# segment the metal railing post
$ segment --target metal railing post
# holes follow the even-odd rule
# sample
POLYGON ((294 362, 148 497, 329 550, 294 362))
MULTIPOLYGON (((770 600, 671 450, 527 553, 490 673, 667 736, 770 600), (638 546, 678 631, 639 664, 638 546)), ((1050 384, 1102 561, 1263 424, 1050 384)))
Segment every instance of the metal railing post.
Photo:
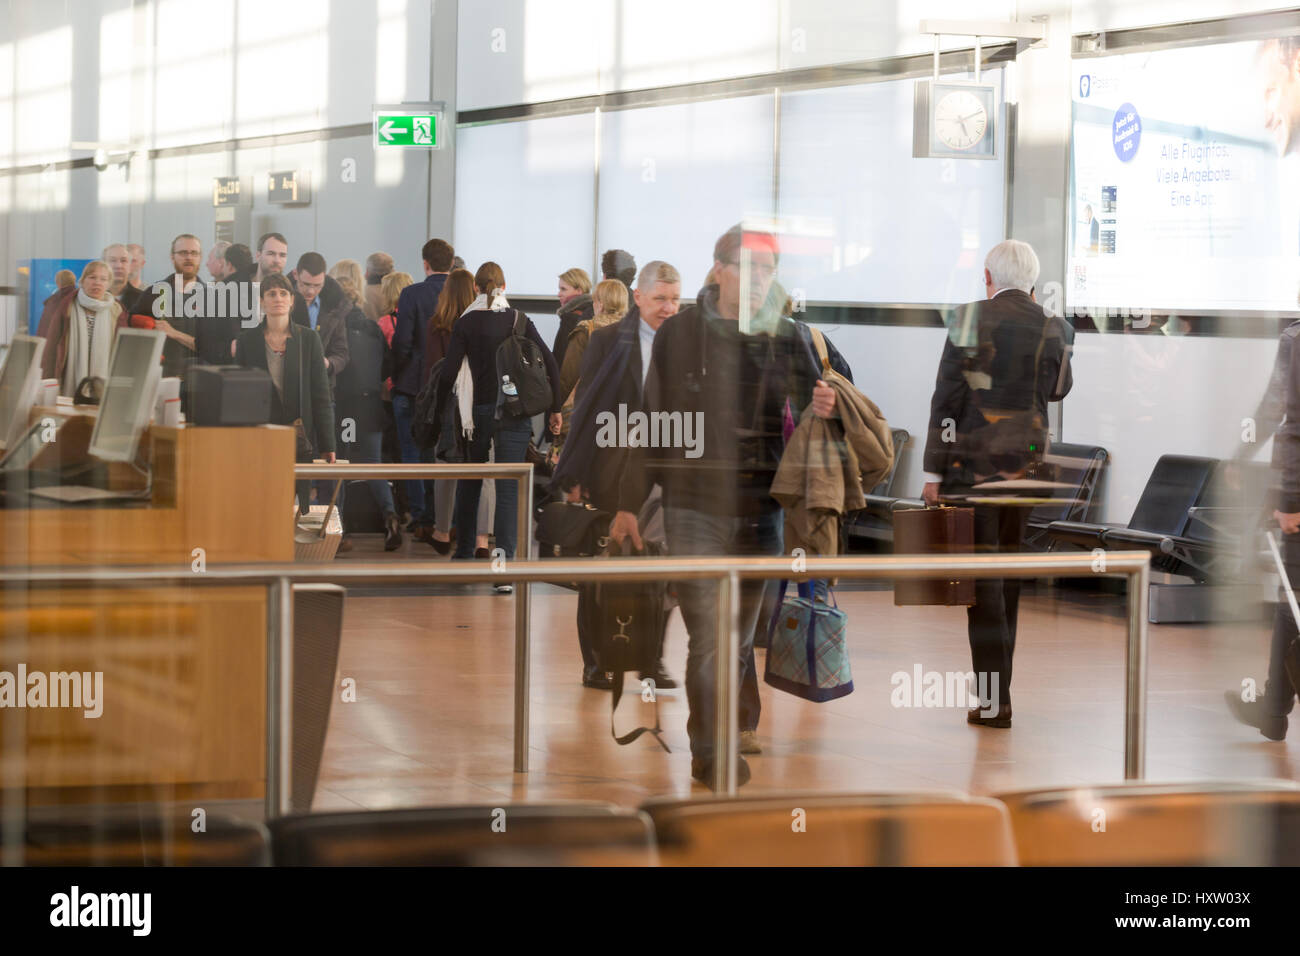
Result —
MULTIPOLYGON (((520 773, 529 772, 531 682, 530 665, 530 583, 525 580, 515 582, 515 660, 514 771, 520 773)), ((533 495, 532 465, 527 473, 518 477, 517 547, 516 556, 522 554, 524 561, 532 559, 532 529, 533 495)))
POLYGON ((737 731, 739 648, 740 584, 737 573, 733 569, 719 579, 715 660, 715 726, 713 754, 713 777, 712 784, 714 792, 735 797, 738 785, 738 735, 737 731))
POLYGON ((1125 730, 1125 780, 1139 780, 1145 777, 1146 706, 1146 673, 1148 650, 1149 565, 1145 564, 1128 574, 1128 608, 1126 657, 1125 730))
POLYGON ((292 792, 291 777, 293 742, 292 714, 293 696, 293 593, 290 578, 281 576, 269 580, 267 591, 267 652, 266 752, 265 810, 268 820, 290 813, 292 792))

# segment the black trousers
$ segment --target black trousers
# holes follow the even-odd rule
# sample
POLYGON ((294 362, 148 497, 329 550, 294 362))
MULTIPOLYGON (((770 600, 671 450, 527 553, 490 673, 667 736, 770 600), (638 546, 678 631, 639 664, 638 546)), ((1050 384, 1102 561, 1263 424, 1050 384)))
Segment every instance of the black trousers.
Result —
MULTIPOLYGON (((1009 706, 1013 658, 1016 640, 1020 579, 1002 579, 982 578, 975 581, 975 604, 968 608, 968 631, 973 667, 978 681, 980 674, 988 674, 988 686, 992 688, 993 675, 997 675, 997 687, 1000 706, 1009 706)), ((974 539, 976 554, 1020 552, 1030 509, 1016 506, 974 506, 974 539)))
MULTIPOLYGON (((1283 587, 1280 583, 1278 591, 1278 601, 1275 612, 1270 652, 1268 676, 1264 696, 1265 709, 1273 716, 1285 716, 1292 710, 1297 692, 1285 668, 1285 656, 1288 649, 1297 636, 1297 626, 1283 587)), ((1287 535, 1279 532, 1283 562, 1288 578, 1294 588, 1300 588, 1300 533, 1287 535)), ((1294 502, 1289 507, 1298 507, 1294 502)))

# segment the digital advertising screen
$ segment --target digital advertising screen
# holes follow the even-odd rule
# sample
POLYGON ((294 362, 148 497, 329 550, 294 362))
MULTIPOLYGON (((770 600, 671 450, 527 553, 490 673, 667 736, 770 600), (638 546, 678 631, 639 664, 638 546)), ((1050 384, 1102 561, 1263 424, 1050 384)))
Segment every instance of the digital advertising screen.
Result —
POLYGON ((1099 310, 1206 313, 1245 311, 1296 312, 1300 280, 1300 95, 1285 63, 1296 40, 1256 40, 1074 60, 1066 304, 1072 311, 1099 310))

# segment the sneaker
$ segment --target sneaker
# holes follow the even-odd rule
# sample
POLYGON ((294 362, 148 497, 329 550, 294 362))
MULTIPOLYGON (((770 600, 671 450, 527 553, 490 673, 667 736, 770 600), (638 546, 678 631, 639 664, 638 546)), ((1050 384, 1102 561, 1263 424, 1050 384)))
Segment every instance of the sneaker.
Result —
MULTIPOLYGON (((692 758, 692 777, 712 790, 714 766, 712 759, 692 758)), ((749 766, 743 757, 738 757, 737 776, 737 786, 742 786, 750 780, 751 775, 749 766)))
POLYGON ((739 739, 739 753, 744 754, 755 755, 762 754, 762 749, 758 741, 756 731, 752 730, 745 730, 740 732, 739 739))
POLYGON ((506 595, 513 594, 513 585, 508 583, 500 583, 493 586, 496 593, 506 595))
POLYGON ((1225 701, 1232 715, 1241 723, 1258 729, 1263 736, 1270 740, 1281 741, 1286 737, 1288 726, 1288 718, 1284 715, 1280 716, 1268 714, 1264 707, 1264 697, 1260 697, 1252 702, 1242 701, 1239 691, 1229 690, 1224 693, 1225 701))

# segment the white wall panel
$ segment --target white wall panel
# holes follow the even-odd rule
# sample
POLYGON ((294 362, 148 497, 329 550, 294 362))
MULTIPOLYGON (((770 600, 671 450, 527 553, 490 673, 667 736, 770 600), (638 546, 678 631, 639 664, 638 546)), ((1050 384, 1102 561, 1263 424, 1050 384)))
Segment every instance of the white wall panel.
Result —
POLYGON ((555 295, 558 274, 574 266, 593 269, 594 173, 594 118, 591 114, 469 128, 458 130, 454 246, 472 272, 484 261, 493 260, 503 267, 509 293, 555 295))
POLYGON ((676 266, 683 276, 683 296, 694 297, 711 266, 714 242, 727 229, 748 217, 772 215, 772 170, 773 98, 768 94, 740 98, 608 113, 602 116, 600 202, 597 232, 600 249, 621 248, 630 252, 640 266, 659 258, 676 266))

